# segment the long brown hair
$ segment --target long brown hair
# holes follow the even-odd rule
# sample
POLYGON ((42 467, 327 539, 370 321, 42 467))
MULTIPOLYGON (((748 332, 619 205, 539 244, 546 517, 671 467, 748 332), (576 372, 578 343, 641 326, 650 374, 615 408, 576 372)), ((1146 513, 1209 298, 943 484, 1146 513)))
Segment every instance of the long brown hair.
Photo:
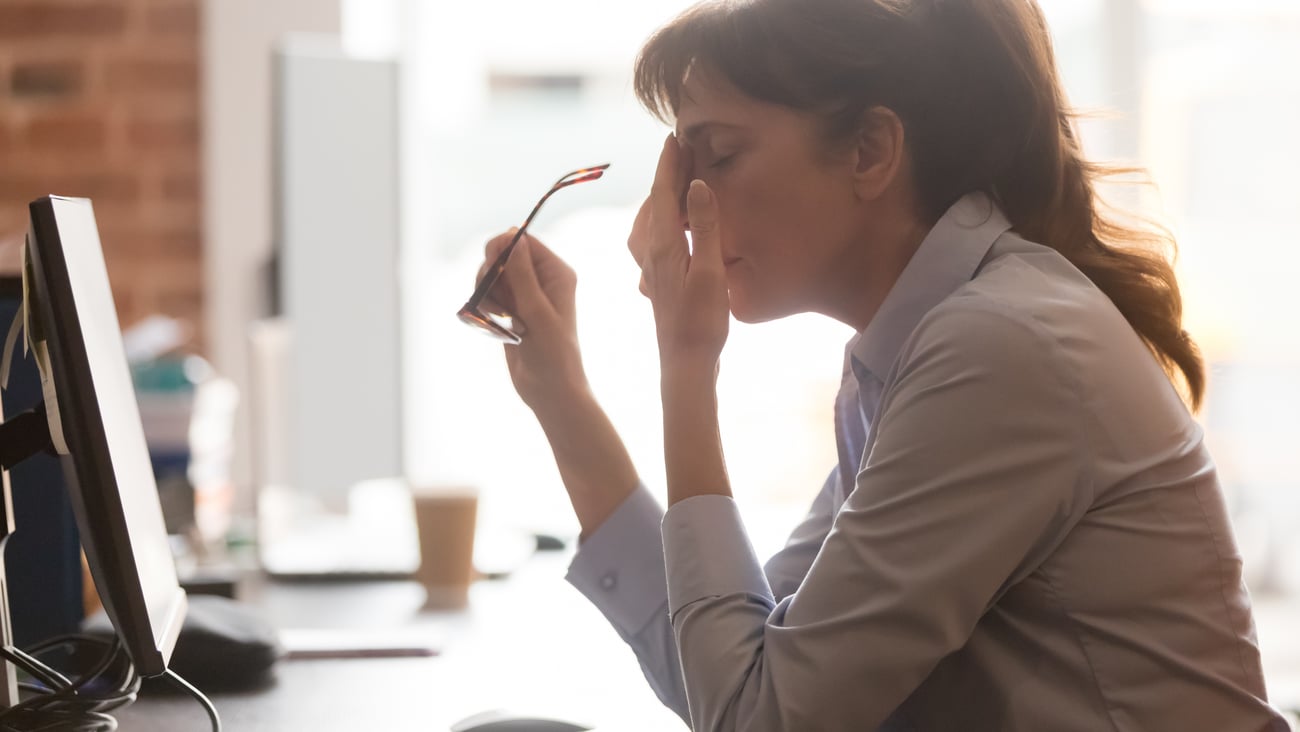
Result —
POLYGON ((754 99, 817 113, 825 123, 827 140, 842 140, 858 131, 866 112, 877 105, 892 109, 904 123, 922 215, 934 222, 963 195, 981 190, 996 199, 1020 236, 1056 249, 1105 293, 1149 347, 1176 385, 1180 374, 1192 409, 1199 409, 1205 389, 1205 369, 1199 350, 1182 325, 1182 300, 1172 265, 1163 250, 1176 253, 1176 243, 1166 230, 1127 224, 1103 211, 1094 188, 1100 177, 1128 170, 1095 164, 1083 158, 1072 113, 1059 80, 1047 23, 1035 0, 713 0, 692 7, 650 38, 637 59, 634 84, 639 99, 657 117, 669 122, 676 114, 686 73, 693 67, 715 72, 754 99))

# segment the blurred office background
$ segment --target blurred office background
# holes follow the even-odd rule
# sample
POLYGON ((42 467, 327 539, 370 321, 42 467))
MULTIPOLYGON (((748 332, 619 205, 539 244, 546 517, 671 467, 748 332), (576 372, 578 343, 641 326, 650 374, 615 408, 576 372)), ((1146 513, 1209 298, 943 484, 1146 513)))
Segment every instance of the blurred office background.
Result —
MULTIPOLYGON (((278 182, 272 52, 289 32, 331 35, 350 57, 396 61, 396 208, 399 256, 402 471, 413 484, 469 482, 482 488, 481 527, 572 534, 576 529, 543 437, 511 390, 498 345, 465 328, 452 315, 470 291, 486 239, 520 220, 556 176, 601 161, 613 166, 604 180, 557 194, 534 224, 533 232, 571 262, 579 275, 580 328, 590 377, 652 490, 663 491, 654 328, 624 244, 632 216, 645 195, 665 129, 638 107, 630 92, 630 68, 640 41, 688 2, 663 0, 455 3, 427 0, 6 0, 0 3, 0 238, 22 236, 26 201, 50 192, 94 198, 124 327, 156 314, 188 324, 187 349, 206 358, 242 394, 221 504, 237 533, 253 512, 259 487, 250 325, 267 310, 266 267, 275 248, 278 182)), ((1092 157, 1146 166, 1154 186, 1108 189, 1108 196, 1168 225, 1178 236, 1188 328, 1201 344, 1212 372, 1202 419, 1229 495, 1276 694, 1300 701, 1300 576, 1300 336, 1294 295, 1300 276, 1300 244, 1293 213, 1300 198, 1300 6, 1292 0, 1043 0, 1072 102, 1087 115, 1080 126, 1092 157)), ((774 551, 800 516, 835 458, 830 419, 847 329, 816 318, 802 317, 756 327, 734 325, 720 381, 724 436, 735 491, 761 554, 774 551)), ((343 287, 337 297, 363 304, 377 293, 343 287)), ((373 243, 360 238, 339 256, 366 258, 373 243)), ((340 385, 336 399, 353 399, 364 384, 340 385)), ((336 144, 364 149, 374 140, 341 138, 336 144)), ((353 333, 340 329, 336 348, 347 351, 353 333)))

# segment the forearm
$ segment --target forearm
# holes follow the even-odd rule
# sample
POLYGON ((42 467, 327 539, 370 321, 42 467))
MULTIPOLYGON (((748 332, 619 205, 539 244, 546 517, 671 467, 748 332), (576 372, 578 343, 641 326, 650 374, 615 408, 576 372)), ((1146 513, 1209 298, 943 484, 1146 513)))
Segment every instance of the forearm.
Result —
POLYGON ((675 637, 669 618, 661 527, 664 512, 656 500, 644 487, 638 487, 578 549, 566 577, 604 616, 635 654, 648 681, 659 698, 689 724, 685 691, 675 637))
POLYGON ((699 495, 713 494, 731 496, 725 465, 718 420, 716 389, 716 368, 666 369, 662 378, 665 462, 669 505, 699 495))
POLYGON ((587 537, 602 524, 640 483, 628 451, 608 417, 589 391, 583 390, 573 397, 543 409, 536 409, 535 413, 552 449, 560 474, 581 527, 582 535, 587 537))

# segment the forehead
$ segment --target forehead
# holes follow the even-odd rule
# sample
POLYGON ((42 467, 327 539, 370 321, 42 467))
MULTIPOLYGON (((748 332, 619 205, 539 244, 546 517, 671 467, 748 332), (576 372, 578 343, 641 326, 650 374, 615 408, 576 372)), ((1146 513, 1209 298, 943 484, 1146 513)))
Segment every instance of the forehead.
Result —
POLYGON ((811 122, 808 116, 787 107, 756 99, 744 93, 719 74, 699 71, 693 68, 684 80, 676 117, 675 134, 687 140, 706 130, 726 129, 766 134, 807 133, 811 122))
POLYGON ((677 134, 681 134, 695 125, 706 122, 720 122, 728 124, 736 124, 747 121, 756 121, 773 106, 749 97, 720 75, 701 71, 693 67, 687 74, 682 86, 676 121, 677 134))

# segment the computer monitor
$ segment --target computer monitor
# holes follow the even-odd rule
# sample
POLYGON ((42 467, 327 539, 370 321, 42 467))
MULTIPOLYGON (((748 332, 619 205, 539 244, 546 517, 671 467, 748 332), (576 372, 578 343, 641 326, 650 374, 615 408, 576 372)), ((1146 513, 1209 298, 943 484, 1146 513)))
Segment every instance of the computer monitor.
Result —
POLYGON ((49 196, 30 203, 31 229, 28 246, 30 266, 25 299, 30 330, 45 339, 49 363, 40 364, 52 441, 59 451, 91 574, 107 612, 141 676, 164 674, 186 614, 187 598, 179 582, 165 526, 91 201, 84 199, 49 196))

